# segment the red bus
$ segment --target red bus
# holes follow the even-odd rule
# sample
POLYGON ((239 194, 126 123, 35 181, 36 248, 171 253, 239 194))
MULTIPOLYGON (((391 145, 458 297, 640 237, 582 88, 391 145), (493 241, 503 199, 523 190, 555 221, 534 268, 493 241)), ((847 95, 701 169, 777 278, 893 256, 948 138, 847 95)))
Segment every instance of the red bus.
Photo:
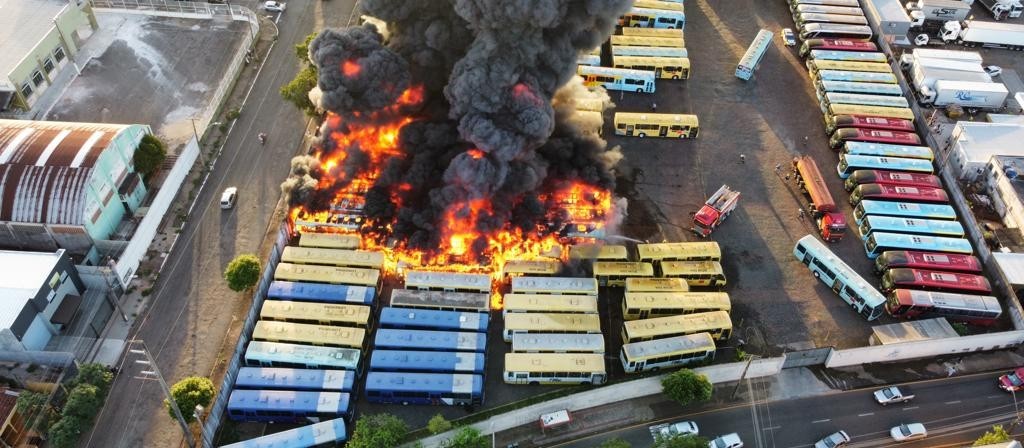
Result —
POLYGON ((916 130, 912 121, 898 118, 873 116, 855 115, 836 115, 828 123, 827 133, 832 134, 836 129, 843 128, 854 128, 873 129, 908 132, 915 132, 916 130))
POLYGON ((898 185, 878 184, 864 184, 856 187, 851 193, 849 199, 849 203, 855 207, 862 199, 869 199, 883 201, 916 202, 923 203, 948 203, 948 195, 942 188, 922 187, 914 187, 898 185))
POLYGON ((887 296, 886 309, 892 317, 897 318, 911 319, 919 317, 943 317, 948 320, 980 325, 993 325, 1002 314, 1002 309, 998 299, 994 296, 982 295, 973 295, 903 289, 896 289, 887 296))
POLYGON ((865 52, 874 52, 878 51, 878 47, 873 43, 867 40, 839 38, 824 38, 820 39, 811 39, 805 40, 800 49, 800 57, 806 57, 812 49, 826 50, 850 51, 865 52))
POLYGON ((881 290, 883 294, 888 294, 896 289, 917 289, 957 293, 989 295, 991 291, 990 283, 985 277, 973 274, 902 268, 894 268, 886 271, 881 280, 881 290))
POLYGON ((970 273, 982 273, 982 266, 980 260, 972 255, 942 253, 938 252, 908 251, 885 251, 875 261, 875 269, 878 274, 892 268, 907 268, 970 273))
POLYGON ((917 146, 921 145, 921 138, 914 132, 895 131, 875 129, 851 128, 841 128, 832 133, 830 140, 830 148, 837 149, 842 146, 845 142, 852 141, 856 141, 872 143, 882 143, 900 145, 910 145, 917 146))
POLYGON ((872 183, 919 187, 942 188, 940 181, 938 176, 929 174, 894 171, 870 170, 856 170, 846 180, 844 186, 847 191, 851 191, 859 185, 872 183))
POLYGON ((835 242, 841 240, 845 233, 847 227, 844 215, 838 208, 815 162, 810 156, 802 156, 793 159, 793 167, 797 182, 804 196, 808 201, 808 208, 815 221, 817 229, 826 242, 835 242))

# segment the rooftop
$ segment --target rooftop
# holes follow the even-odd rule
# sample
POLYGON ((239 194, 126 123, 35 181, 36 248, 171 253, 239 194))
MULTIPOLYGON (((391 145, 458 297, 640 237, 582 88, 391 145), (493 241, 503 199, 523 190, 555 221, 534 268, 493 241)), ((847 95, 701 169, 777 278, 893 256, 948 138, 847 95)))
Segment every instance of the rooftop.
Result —
POLYGON ((26 55, 41 39, 47 35, 53 26, 52 22, 69 3, 69 0, 0 0, 0 77, 6 79, 10 71, 14 69, 26 55))
POLYGON ((935 318, 892 324, 876 326, 872 327, 873 338, 877 339, 882 345, 888 344, 957 337, 960 337, 945 318, 935 318))
MULTIPOLYGON (((1019 200, 1024 200, 1024 157, 1020 156, 993 156, 992 163, 996 165, 996 168, 1002 171, 1003 176, 1009 178, 1015 173, 1015 178, 1009 180, 1019 200)), ((1008 201, 1008 198, 1003 199, 1008 201)))
POLYGON ((1017 124, 974 122, 966 122, 962 121, 957 123, 952 136, 957 136, 956 145, 964 154, 965 162, 986 163, 995 155, 1012 156, 1024 156, 1024 126, 1017 124))
POLYGON ((60 250, 54 253, 13 251, 0 251, 0 266, 5 266, 0 271, 0 329, 7 328, 12 324, 27 302, 32 299, 47 280, 54 267, 63 255, 64 251, 60 250))
POLYGON ((1018 288, 1024 284, 1024 253, 1007 253, 994 251, 993 256, 999 269, 1001 270, 1011 285, 1018 288))

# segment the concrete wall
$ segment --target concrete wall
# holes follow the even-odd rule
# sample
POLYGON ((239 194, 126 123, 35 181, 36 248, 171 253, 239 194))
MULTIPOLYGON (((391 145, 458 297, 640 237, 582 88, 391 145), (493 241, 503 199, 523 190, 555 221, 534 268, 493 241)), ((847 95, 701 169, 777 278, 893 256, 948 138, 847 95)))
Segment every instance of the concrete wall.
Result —
POLYGON ((1015 346, 1024 342, 1024 331, 1010 331, 936 340, 920 341, 878 346, 870 346, 839 350, 833 350, 824 365, 829 368, 833 368, 883 362, 901 361, 961 353, 993 350, 1015 346))
POLYGON ((55 20, 57 27, 51 27, 49 33, 40 40, 32 50, 28 52, 14 69, 10 73, 0 74, 7 77, 19 93, 20 99, 30 107, 39 96, 52 82, 59 70, 67 69, 67 65, 73 55, 79 52, 75 36, 76 30, 91 23, 89 15, 78 4, 86 5, 86 2, 70 1, 55 20), (21 96, 22 86, 27 82, 32 85, 33 93, 27 97, 21 96), (37 86, 32 80, 33 73, 37 71, 43 75, 44 81, 37 86), (58 49, 63 49, 64 57, 59 63, 54 55, 58 49), (51 61, 54 66, 50 71, 45 70, 47 60, 51 61))

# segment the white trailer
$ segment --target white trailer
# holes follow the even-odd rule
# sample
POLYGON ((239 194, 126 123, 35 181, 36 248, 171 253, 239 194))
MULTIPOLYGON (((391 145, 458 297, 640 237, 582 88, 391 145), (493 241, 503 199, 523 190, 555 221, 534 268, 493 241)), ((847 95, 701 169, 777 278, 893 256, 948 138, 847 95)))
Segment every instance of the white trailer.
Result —
POLYGON ((1003 108, 1009 92, 1003 83, 983 83, 949 80, 938 80, 935 84, 934 95, 931 99, 931 104, 937 107, 943 107, 951 105, 956 105, 966 108, 972 108, 990 110, 1003 108))
POLYGON ((979 46, 995 48, 1006 48, 1014 50, 1024 50, 1024 25, 991 22, 973 21, 968 20, 961 25, 957 22, 951 21, 946 23, 942 31, 942 39, 947 42, 953 41, 966 46, 974 47, 979 46))
POLYGON ((970 5, 958 0, 922 0, 919 2, 907 4, 908 13, 912 20, 911 27, 919 27, 923 25, 925 21, 942 22, 951 20, 960 21, 965 20, 970 14, 970 5))
POLYGON ((1001 20, 1008 17, 1013 18, 1021 17, 1024 7, 1019 0, 979 0, 982 5, 991 12, 995 20, 1001 20))
POLYGON ((931 67, 919 65, 914 67, 910 73, 910 79, 915 90, 920 93, 919 98, 930 95, 935 88, 935 83, 939 80, 950 80, 981 83, 991 83, 991 77, 987 74, 983 72, 972 72, 949 70, 944 69, 940 67, 931 67))
POLYGON ((923 58, 952 60, 966 62, 973 62, 982 65, 983 59, 979 52, 973 51, 934 49, 922 48, 913 50, 912 54, 923 58))

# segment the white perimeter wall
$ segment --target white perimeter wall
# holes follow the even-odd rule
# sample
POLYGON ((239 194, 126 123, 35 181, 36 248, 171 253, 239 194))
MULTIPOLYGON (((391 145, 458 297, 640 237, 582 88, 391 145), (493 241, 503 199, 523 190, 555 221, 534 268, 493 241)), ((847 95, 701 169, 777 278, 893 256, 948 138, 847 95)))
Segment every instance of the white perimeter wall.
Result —
POLYGON ((1024 331, 1008 331, 1003 332, 924 341, 919 341, 885 345, 861 347, 842 350, 832 350, 825 364, 826 368, 832 368, 881 362, 892 362, 969 352, 986 351, 1016 346, 1024 342, 1024 331))

